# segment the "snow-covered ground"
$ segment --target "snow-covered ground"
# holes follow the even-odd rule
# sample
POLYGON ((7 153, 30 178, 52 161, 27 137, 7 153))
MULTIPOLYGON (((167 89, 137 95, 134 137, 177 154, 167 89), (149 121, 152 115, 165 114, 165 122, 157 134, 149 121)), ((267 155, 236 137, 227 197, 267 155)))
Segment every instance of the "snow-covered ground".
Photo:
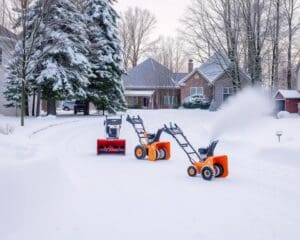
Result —
MULTIPOLYGON (((298 239, 300 232, 300 126, 300 118, 276 119, 263 113, 266 106, 253 108, 254 104, 241 98, 238 102, 239 107, 232 102, 220 112, 212 112, 197 110, 169 110, 129 111, 128 114, 139 114, 143 117, 147 130, 154 131, 164 123, 175 122, 182 128, 195 147, 206 146, 212 138, 219 138, 220 142, 216 150, 216 154, 228 154, 230 163, 230 174, 228 178, 205 181, 200 177, 190 178, 186 173, 189 162, 182 150, 170 136, 163 134, 162 139, 172 141, 172 157, 170 161, 149 162, 136 160, 132 152, 138 141, 133 129, 127 122, 123 124, 121 136, 127 140, 127 156, 113 155, 97 156, 95 147, 96 139, 104 136, 103 117, 50 117, 35 119, 26 119, 26 128, 18 127, 19 119, 0 117, 0 127, 8 124, 13 127, 13 133, 9 135, 0 134, 0 240, 42 240, 141 239, 187 239, 220 239, 267 240, 298 239), (282 131, 283 135, 279 144, 276 131, 282 131)), ((253 102, 260 101, 256 97, 253 102)))

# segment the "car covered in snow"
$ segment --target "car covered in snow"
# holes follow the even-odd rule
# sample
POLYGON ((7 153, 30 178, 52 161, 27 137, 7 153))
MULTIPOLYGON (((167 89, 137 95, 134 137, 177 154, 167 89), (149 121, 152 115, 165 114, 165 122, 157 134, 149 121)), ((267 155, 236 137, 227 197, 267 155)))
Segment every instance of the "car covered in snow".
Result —
POLYGON ((188 108, 195 108, 208 109, 211 103, 211 100, 204 95, 193 95, 184 99, 183 107, 188 108))

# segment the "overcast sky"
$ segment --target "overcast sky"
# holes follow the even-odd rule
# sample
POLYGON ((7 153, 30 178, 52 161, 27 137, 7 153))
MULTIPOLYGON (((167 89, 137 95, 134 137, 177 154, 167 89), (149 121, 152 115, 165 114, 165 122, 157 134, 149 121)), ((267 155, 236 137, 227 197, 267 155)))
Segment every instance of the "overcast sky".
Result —
POLYGON ((156 16, 157 20, 157 28, 156 32, 160 35, 171 36, 176 36, 176 30, 179 25, 178 20, 182 17, 187 6, 190 0, 118 0, 118 3, 115 4, 116 10, 123 11, 129 7, 137 6, 141 8, 145 8, 149 10, 156 16))

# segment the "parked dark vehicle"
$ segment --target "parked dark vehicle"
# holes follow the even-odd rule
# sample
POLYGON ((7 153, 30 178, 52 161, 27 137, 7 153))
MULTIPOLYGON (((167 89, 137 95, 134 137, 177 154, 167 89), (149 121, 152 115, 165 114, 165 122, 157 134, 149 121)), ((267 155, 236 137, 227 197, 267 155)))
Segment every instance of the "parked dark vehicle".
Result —
POLYGON ((210 107, 211 101, 206 97, 202 95, 194 95, 189 97, 184 100, 183 107, 186 108, 195 109, 193 108, 208 109, 210 107))
POLYGON ((75 101, 74 110, 74 114, 80 113, 81 112, 85 114, 83 115, 89 115, 89 102, 85 100, 77 100, 75 101))

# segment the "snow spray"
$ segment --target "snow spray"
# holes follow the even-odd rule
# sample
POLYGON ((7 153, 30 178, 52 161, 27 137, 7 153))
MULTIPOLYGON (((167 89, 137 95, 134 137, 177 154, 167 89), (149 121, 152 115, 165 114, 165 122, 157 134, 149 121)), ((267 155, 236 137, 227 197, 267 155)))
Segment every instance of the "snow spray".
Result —
POLYGON ((224 103, 222 107, 219 111, 215 123, 212 125, 211 138, 209 139, 214 140, 220 138, 223 134, 232 132, 237 131, 242 129, 259 123, 263 116, 265 116, 271 113, 273 109, 273 106, 270 97, 259 88, 249 87, 243 90, 236 95, 230 98, 224 103))

